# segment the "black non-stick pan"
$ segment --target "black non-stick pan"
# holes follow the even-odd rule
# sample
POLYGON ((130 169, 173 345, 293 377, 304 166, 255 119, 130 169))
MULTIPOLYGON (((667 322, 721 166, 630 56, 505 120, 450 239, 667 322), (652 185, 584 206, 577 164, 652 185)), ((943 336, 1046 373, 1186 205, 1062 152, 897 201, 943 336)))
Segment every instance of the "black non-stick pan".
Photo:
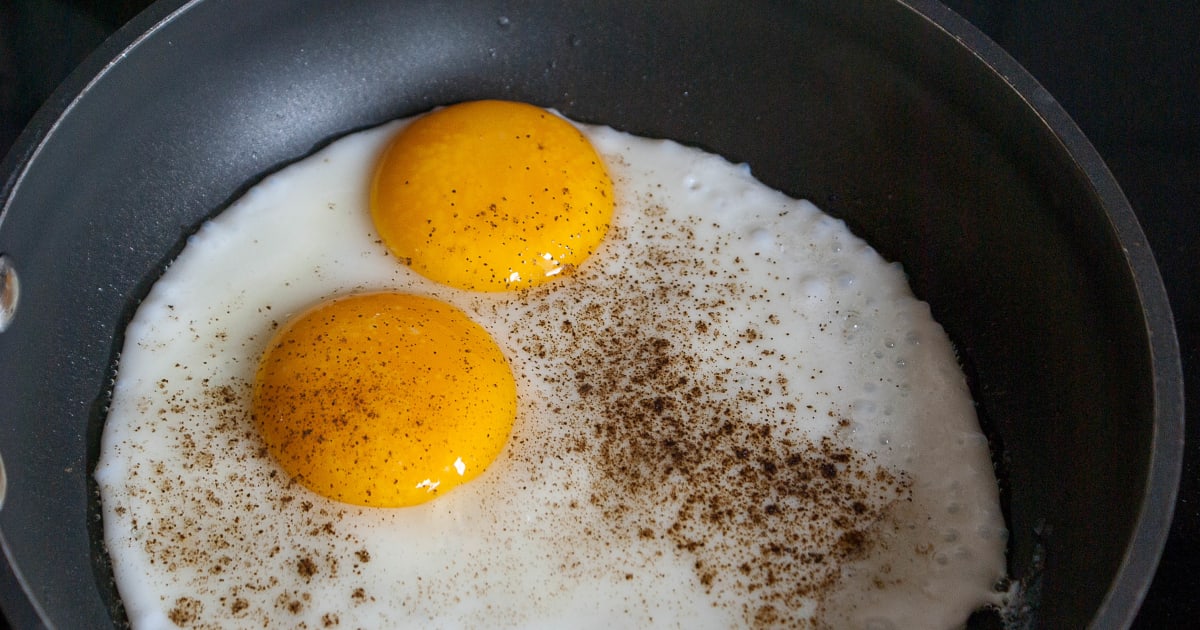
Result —
MULTIPOLYGON (((1182 450, 1182 381, 1170 310, 1149 250, 1128 204, 1097 154, 1051 97, 1012 60, 962 20, 930 0, 816 0, 801 2, 471 2, 162 0, 119 32, 57 91, 4 161, 0 250, 21 288, 13 316, 0 337, 0 453, 8 482, 0 515, 0 538, 9 568, 0 599, 16 626, 104 627, 122 619, 102 546, 93 468, 115 356, 126 319, 188 234, 260 178, 350 131, 470 98, 505 98, 554 107, 575 119, 690 144, 748 164, 762 181, 842 218, 886 257, 902 262, 918 295, 929 302, 957 346, 993 446, 1009 529, 1009 570, 1028 606, 1019 621, 1048 627, 1127 626, 1148 586, 1167 533, 1182 450)), ((986 627, 995 617, 980 614, 971 624, 986 627)))

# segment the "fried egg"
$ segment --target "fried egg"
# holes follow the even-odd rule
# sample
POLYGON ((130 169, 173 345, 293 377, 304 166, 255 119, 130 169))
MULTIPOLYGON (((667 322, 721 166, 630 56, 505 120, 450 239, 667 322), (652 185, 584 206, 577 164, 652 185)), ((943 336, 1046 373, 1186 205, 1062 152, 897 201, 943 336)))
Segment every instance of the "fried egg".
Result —
MULTIPOLYGON (((582 224, 559 231, 527 222, 509 231, 480 229, 444 243, 419 228, 407 242, 380 221, 376 169, 418 117, 350 135, 268 177, 197 231, 147 295, 127 328, 95 475, 101 494, 105 544, 125 610, 134 627, 835 627, 958 627, 975 609, 1001 604, 1006 534, 988 447, 948 337, 908 287, 901 267, 885 261, 841 222, 757 182, 746 167, 670 141, 640 138, 605 127, 576 124, 539 109, 581 133, 605 169, 582 182, 541 186, 552 204, 594 207, 582 224), (420 440, 399 439, 363 466, 360 432, 288 453, 304 429, 273 435, 260 424, 268 409, 288 409, 264 403, 272 390, 325 369, 269 380, 273 353, 292 336, 333 357, 357 335, 328 325, 388 312, 372 331, 395 330, 371 352, 407 347, 401 371, 432 365, 428 380, 385 381, 391 407, 427 405, 485 416, 428 438, 416 451, 437 453, 413 478, 391 473, 394 461, 420 459, 394 452, 420 440), (486 265, 439 276, 437 261, 464 254, 486 265), (510 261, 493 257, 526 237, 554 244, 525 247, 510 261), (435 343, 422 337, 432 322, 450 322, 435 343), (396 500, 371 504, 389 486, 403 487, 396 500), (319 474, 303 467, 313 461, 329 463, 319 474)), ((470 213, 495 202, 488 188, 427 193, 470 213)), ((374 403, 360 391, 344 398, 335 386, 307 396, 305 404, 368 408, 374 403)))

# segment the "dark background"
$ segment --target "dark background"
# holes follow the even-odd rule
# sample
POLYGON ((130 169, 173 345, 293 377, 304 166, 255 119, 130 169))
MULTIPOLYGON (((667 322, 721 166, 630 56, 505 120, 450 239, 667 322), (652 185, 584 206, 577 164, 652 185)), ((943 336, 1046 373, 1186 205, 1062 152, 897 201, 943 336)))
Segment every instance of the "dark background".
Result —
MULTIPOLYGON (((1138 628, 1200 628, 1200 298, 1200 173, 1200 2, 1139 0, 942 0, 1001 45, 1053 94, 1095 145, 1129 198, 1157 259, 1174 310, 1185 372, 1188 415, 1187 450, 1173 527, 1155 580, 1134 626, 1138 628)), ((146 5, 149 0, 0 0, 0 156, 6 153, 36 109, 87 54, 146 5)))

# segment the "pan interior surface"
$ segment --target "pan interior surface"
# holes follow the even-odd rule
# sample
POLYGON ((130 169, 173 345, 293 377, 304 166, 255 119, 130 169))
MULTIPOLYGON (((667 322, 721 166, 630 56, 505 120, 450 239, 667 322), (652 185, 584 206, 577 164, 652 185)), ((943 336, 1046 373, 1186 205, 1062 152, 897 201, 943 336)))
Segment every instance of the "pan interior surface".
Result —
POLYGON ((643 7, 613 2, 585 6, 360 2, 336 7, 313 1, 167 1, 157 4, 124 29, 66 83, 7 160, 0 251, 22 271, 21 311, 0 339, 0 438, 9 483, 0 521, 4 551, 24 592, 4 591, 4 611, 66 627, 105 627, 122 616, 100 541, 93 469, 116 350, 135 305, 194 230, 257 180, 347 132, 458 101, 501 97, 555 108, 574 119, 694 145, 749 165, 760 180, 842 218, 886 258, 902 262, 914 288, 957 344, 997 460, 1009 529, 1009 575, 1040 592, 1035 616, 1071 626, 1128 624, 1147 585, 1166 533, 1178 470, 1182 388, 1165 296, 1131 212, 1098 159, 1050 98, 978 33, 937 5, 859 1, 737 7, 718 2, 675 2, 643 7))

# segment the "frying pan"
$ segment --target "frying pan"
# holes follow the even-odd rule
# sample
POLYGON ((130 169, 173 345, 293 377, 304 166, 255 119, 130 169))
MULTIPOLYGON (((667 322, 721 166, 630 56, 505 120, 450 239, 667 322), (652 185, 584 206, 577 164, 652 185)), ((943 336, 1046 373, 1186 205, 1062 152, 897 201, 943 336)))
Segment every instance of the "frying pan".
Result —
MULTIPOLYGON (((162 0, 118 32, 55 93, 4 161, 0 250, 21 287, 13 317, 0 337, 0 454, 7 479, 0 520, 6 572, 0 575, 0 603, 14 626, 107 627, 123 621, 102 545, 93 469, 116 349, 137 301, 202 220, 218 212, 257 180, 348 132, 464 99, 505 98, 554 107, 572 118, 690 144, 745 163, 768 185, 813 201, 846 222, 886 257, 903 263, 916 294, 926 300, 957 346, 993 448, 1009 535, 1009 571, 1020 595, 1018 626, 1128 626, 1152 577, 1170 522, 1182 451, 1183 398, 1178 349, 1166 296, 1143 235, 1122 193, 1089 143, 1046 91, 990 41, 947 9, 929 0, 817 0, 739 5, 722 1, 639 3, 469 2, 162 0)), ((995 616, 977 615, 970 626, 994 627, 995 616)))

